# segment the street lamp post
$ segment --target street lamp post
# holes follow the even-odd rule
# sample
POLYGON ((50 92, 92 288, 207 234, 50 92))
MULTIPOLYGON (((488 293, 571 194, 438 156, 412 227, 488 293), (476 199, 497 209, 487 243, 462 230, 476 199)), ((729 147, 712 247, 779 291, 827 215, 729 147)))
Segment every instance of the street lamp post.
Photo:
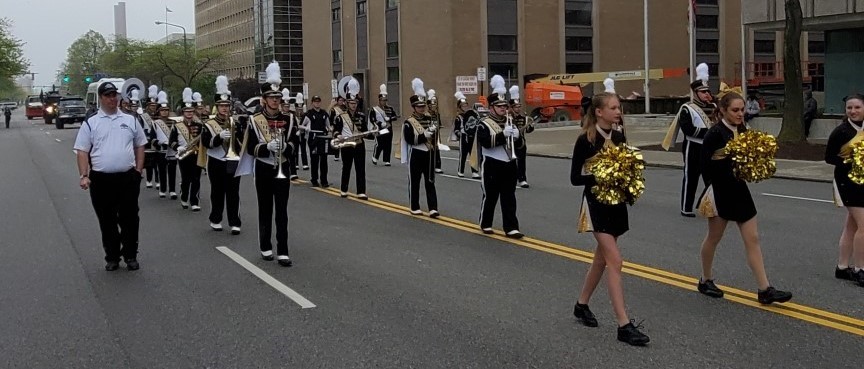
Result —
POLYGON ((171 26, 179 28, 183 31, 183 35, 184 53, 187 57, 188 59, 187 35, 185 27, 175 24, 167 22, 161 21, 155 21, 156 26, 157 25, 162 25, 171 26))

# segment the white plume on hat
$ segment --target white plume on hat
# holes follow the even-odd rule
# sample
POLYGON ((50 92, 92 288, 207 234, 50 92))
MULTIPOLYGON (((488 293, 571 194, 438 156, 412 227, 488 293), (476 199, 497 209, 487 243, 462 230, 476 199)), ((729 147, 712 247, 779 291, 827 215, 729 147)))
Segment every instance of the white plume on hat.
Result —
POLYGON ((696 68, 696 79, 702 81, 703 85, 707 85, 708 82, 710 78, 709 70, 709 66, 705 63, 700 63, 696 68))
POLYGON ((203 98, 200 92, 194 92, 193 95, 193 101, 197 103, 199 103, 203 102, 203 98))
POLYGON ((379 94, 384 96, 388 95, 387 86, 386 84, 381 84, 379 87, 379 94))
POLYGON ((435 90, 433 89, 429 89, 427 92, 428 99, 431 100, 437 100, 437 94, 435 90))
POLYGON ((130 93, 130 101, 132 101, 136 102, 140 101, 139 93, 140 93, 138 89, 133 89, 130 93))
POLYGON ((230 95, 229 84, 228 78, 224 75, 220 75, 215 79, 216 93, 218 95, 230 95))
POLYGON ((159 104, 166 105, 168 104, 168 97, 166 92, 164 91, 159 91, 157 97, 158 95, 158 101, 157 101, 159 104))
POLYGON ((519 86, 515 85, 514 85, 509 88, 510 99, 518 101, 520 98, 520 91, 519 86))
POLYGON ((285 88, 283 88, 283 89, 281 92, 282 96, 282 100, 287 103, 291 98, 290 92, 289 89, 285 88))
POLYGON ((302 93, 298 92, 295 97, 295 103, 297 104, 301 104, 305 103, 304 96, 302 93))
POLYGON ((605 88, 605 93, 615 94, 616 93, 615 88, 615 81, 611 78, 606 78, 603 83, 605 88))
POLYGON ((266 70, 266 83, 271 84, 272 91, 278 91, 278 87, 282 82, 281 77, 281 73, 280 68, 278 62, 274 61, 267 66, 266 70))
POLYGON ((347 85, 348 94, 350 94, 350 98, 355 100, 360 91, 360 86, 359 81, 355 78, 352 77, 348 82, 347 85))
POLYGON ((492 92, 501 95, 506 94, 507 90, 506 87, 506 83, 502 76, 498 75, 494 75, 490 81, 490 87, 494 91, 492 92))
POLYGON ((454 95, 457 101, 463 101, 467 100, 465 95, 461 91, 457 91, 454 95))
POLYGON ((148 89, 148 98, 151 99, 157 99, 158 97, 158 87, 155 85, 151 85, 148 89))
POLYGON ((426 92, 424 88, 424 82, 420 79, 415 77, 412 81, 412 88, 415 95, 421 97, 427 97, 426 92))
POLYGON ((192 103, 194 102, 193 97, 193 92, 191 88, 187 87, 182 92, 182 100, 186 105, 187 107, 191 107, 192 103))

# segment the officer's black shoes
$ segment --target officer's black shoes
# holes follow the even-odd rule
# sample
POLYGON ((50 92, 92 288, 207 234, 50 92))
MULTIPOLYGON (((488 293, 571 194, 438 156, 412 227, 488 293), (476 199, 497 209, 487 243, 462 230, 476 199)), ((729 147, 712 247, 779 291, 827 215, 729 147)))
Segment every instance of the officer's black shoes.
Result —
POLYGON ((320 185, 318 181, 311 181, 311 186, 314 187, 320 187, 320 185))
POLYGON ((136 259, 126 259, 125 262, 129 271, 134 271, 140 269, 140 266, 136 259))
POLYGON ((707 296, 714 298, 721 298, 724 296, 724 292, 716 286, 713 280, 703 280, 701 278, 697 286, 699 292, 707 296))
POLYGON ((286 255, 280 255, 278 258, 278 264, 283 267, 291 267, 293 264, 292 260, 286 255))
POLYGON ((642 333, 639 329, 642 328, 641 324, 637 325, 634 325, 634 320, 632 320, 625 325, 618 328, 617 331, 617 339, 622 342, 626 343, 633 346, 643 346, 650 342, 650 338, 646 335, 642 333))
POLYGON ((761 304, 768 305, 774 303, 783 303, 788 301, 792 299, 792 292, 778 290, 773 287, 769 287, 765 290, 758 290, 758 302, 761 304))
POLYGON ((683 210, 680 214, 682 215, 680 216, 691 218, 695 218, 695 213, 691 212, 683 212, 683 210))
POLYGON ((492 228, 483 228, 481 229, 484 234, 494 234, 494 232, 492 228))
POLYGON ((105 268, 106 271, 114 271, 118 269, 119 267, 119 262, 117 261, 110 261, 106 263, 105 268))
POLYGON ((263 260, 268 261, 273 261, 274 259, 273 252, 271 251, 263 251, 261 252, 262 258, 263 260))
POLYGON ((589 308, 587 304, 581 304, 577 302, 574 308, 574 316, 584 325, 588 327, 598 327, 598 322, 596 318, 589 308))
POLYGON ((838 267, 835 267, 835 278, 837 279, 854 281, 854 269, 851 267, 844 268, 842 269, 838 267))
POLYGON ((513 239, 520 239, 524 237, 524 234, 517 230, 512 230, 506 233, 506 237, 513 239))
POLYGON ((438 218, 440 215, 440 213, 436 210, 430 210, 429 215, 432 218, 438 218))

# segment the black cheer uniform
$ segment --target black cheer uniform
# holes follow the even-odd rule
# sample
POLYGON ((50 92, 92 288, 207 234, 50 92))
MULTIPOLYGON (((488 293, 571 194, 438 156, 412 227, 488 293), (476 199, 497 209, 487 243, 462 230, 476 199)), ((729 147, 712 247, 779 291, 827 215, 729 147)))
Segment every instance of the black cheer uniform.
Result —
POLYGON ((277 256, 288 257, 288 204, 291 183, 288 178, 280 179, 276 178, 279 168, 276 164, 278 153, 274 153, 268 150, 267 145, 270 140, 277 138, 276 132, 270 133, 270 127, 283 127, 281 138, 286 148, 282 153, 281 167, 283 174, 287 177, 290 172, 290 158, 299 142, 299 138, 296 134, 297 125, 290 126, 292 117, 279 112, 274 116, 269 116, 264 112, 259 112, 253 116, 245 131, 247 154, 255 157, 254 177, 258 206, 258 228, 259 246, 262 253, 271 253, 273 248, 271 238, 273 225, 272 221, 275 207, 276 242, 277 256))
POLYGON ((226 119, 218 116, 207 122, 202 134, 202 142, 207 151, 207 171, 211 186, 210 196, 211 204, 211 211, 209 217, 210 223, 221 224, 223 213, 227 202, 227 219, 230 227, 241 227, 241 222, 239 208, 240 199, 239 192, 241 177, 235 175, 238 167, 239 157, 233 160, 229 160, 226 156, 230 148, 235 154, 240 155, 244 128, 236 119, 230 117, 226 119), (226 130, 231 131, 233 139, 223 139, 219 133, 226 130))
MULTIPOLYGON (((575 143, 571 167, 571 184, 575 186, 584 186, 580 215, 579 232, 596 232, 609 234, 615 237, 621 236, 629 230, 629 223, 628 212, 626 203, 611 205, 604 204, 598 201, 592 190, 596 183, 594 176, 588 173, 583 173, 583 169, 587 160, 593 157, 607 144, 607 140, 598 132, 592 145, 585 133, 581 134, 575 143)), ((625 134, 617 130, 603 131, 611 136, 612 144, 617 145, 626 142, 625 134)))
POLYGON ((322 109, 313 109, 307 111, 304 115, 303 125, 308 127, 307 140, 311 162, 311 180, 313 184, 318 183, 323 186, 329 186, 328 177, 328 166, 327 157, 332 130, 331 121, 327 112, 322 109))
POLYGON ((834 199, 841 201, 842 205, 846 207, 864 207, 864 185, 859 185, 853 182, 848 176, 851 169, 851 165, 843 162, 851 156, 851 146, 849 143, 859 134, 864 135, 862 131, 862 125, 864 122, 852 122, 847 119, 834 129, 829 137, 826 148, 825 159, 827 163, 835 166, 834 173, 834 184, 836 192, 835 197, 839 195, 839 199, 834 199))
MULTIPOLYGON (((352 165, 355 169, 357 194, 366 194, 365 159, 366 151, 364 139, 355 140, 357 146, 349 146, 345 147, 340 150, 343 162, 340 188, 342 192, 347 192, 349 187, 352 165)), ((344 136, 368 131, 366 117, 362 112, 358 111, 352 115, 347 109, 343 114, 338 115, 335 119, 334 130, 335 134, 344 136)))
MULTIPOLYGON (((718 216, 726 220, 742 223, 752 219, 757 213, 755 205, 746 182, 736 177, 733 170, 733 162, 730 156, 721 154, 718 150, 725 148, 728 142, 734 138, 734 132, 723 123, 718 123, 707 131, 702 148, 702 175, 706 189, 703 193, 702 197, 708 196, 709 188, 713 191, 713 200, 718 216)), ((746 127, 742 124, 735 128, 739 134, 746 131, 746 127)), ((699 199, 701 204, 704 199, 699 199)))
POLYGON ((407 161, 409 165, 409 201, 411 211, 420 211, 420 181, 424 182, 429 211, 438 210, 437 193, 434 181, 434 154, 438 151, 437 143, 429 141, 424 134, 431 124, 429 116, 414 113, 410 119, 404 122, 402 131, 407 153, 407 161), (412 120, 416 122, 416 127, 412 120))
POLYGON ((481 229, 492 228, 495 209, 500 198, 504 232, 519 231, 519 225, 516 213, 517 205, 515 192, 516 188, 518 170, 516 160, 510 158, 510 153, 506 152, 505 147, 508 140, 504 135, 505 117, 495 117, 491 115, 477 125, 477 138, 482 148, 483 161, 481 169, 483 195, 480 222, 481 229))

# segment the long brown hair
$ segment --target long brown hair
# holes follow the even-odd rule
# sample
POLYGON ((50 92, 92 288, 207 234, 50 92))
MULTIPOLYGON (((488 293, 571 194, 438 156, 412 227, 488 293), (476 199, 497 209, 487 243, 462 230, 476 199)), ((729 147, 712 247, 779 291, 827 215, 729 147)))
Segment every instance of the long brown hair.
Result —
POLYGON ((592 97, 590 106, 582 121, 583 131, 587 136, 588 141, 593 144, 595 143, 597 131, 596 130, 596 126, 598 119, 596 113, 596 109, 603 108, 607 106, 609 99, 618 97, 615 93, 597 93, 592 97))
POLYGON ((746 101, 740 94, 733 92, 729 92, 731 93, 724 94, 718 103, 718 107, 715 111, 712 117, 711 117, 715 124, 720 123, 723 118, 723 111, 725 111, 730 107, 732 102, 737 100, 746 101))

